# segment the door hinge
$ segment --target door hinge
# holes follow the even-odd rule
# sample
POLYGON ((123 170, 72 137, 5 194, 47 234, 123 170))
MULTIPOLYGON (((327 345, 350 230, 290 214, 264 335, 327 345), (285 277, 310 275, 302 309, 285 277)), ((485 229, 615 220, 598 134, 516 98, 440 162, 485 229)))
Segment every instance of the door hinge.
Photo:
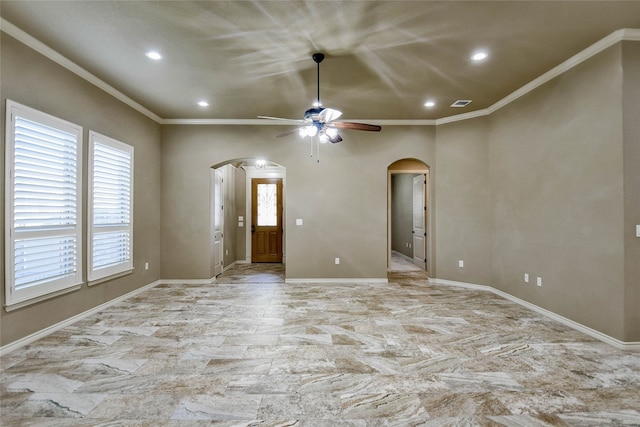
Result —
POLYGON ((424 234, 425 238, 427 235, 426 231, 424 234))

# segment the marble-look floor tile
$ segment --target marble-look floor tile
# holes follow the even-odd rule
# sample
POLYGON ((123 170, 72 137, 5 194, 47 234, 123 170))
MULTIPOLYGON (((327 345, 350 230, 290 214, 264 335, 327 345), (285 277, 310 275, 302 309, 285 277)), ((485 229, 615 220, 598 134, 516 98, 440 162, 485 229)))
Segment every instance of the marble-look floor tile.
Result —
POLYGON ((407 421, 416 418, 424 420, 429 416, 422 405, 417 395, 412 394, 378 393, 376 394, 356 394, 342 399, 341 408, 341 415, 347 419, 351 418, 362 419, 391 419, 407 421))
POLYGON ((253 420, 257 419, 257 414, 262 398, 261 396, 223 396, 206 394, 208 395, 191 395, 183 397, 172 415, 170 419, 179 420, 185 419, 188 420, 212 420, 216 421, 239 420, 253 420))
POLYGON ((103 419, 125 420, 129 419, 152 420, 166 420, 170 419, 175 409, 178 405, 180 401, 179 395, 173 394, 110 394, 95 407, 86 417, 98 420, 103 419))
POLYGON ((61 393, 33 393, 24 402, 11 409, 14 415, 26 418, 32 417, 63 418, 82 418, 87 417, 89 413, 108 396, 104 394, 61 393))
POLYGON ((229 269, 213 285, 169 284, 156 286, 2 357, 0 384, 0 425, 5 426, 120 426, 135 427, 258 426, 368 427, 411 426, 640 426, 640 354, 620 351, 488 292, 430 284, 423 273, 414 271, 389 273, 389 283, 285 284, 283 265, 250 265, 229 269))

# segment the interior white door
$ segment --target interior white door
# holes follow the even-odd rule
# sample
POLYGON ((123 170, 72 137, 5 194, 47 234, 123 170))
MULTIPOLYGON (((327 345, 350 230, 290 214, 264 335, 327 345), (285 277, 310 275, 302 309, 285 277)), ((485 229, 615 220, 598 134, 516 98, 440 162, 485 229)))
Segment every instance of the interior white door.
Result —
POLYGON ((427 235, 426 230, 426 204, 425 197, 426 175, 422 174, 413 177, 413 227, 412 231, 413 235, 413 263, 426 270, 426 239, 427 235))
POLYGON ((213 277, 217 276, 223 272, 223 246, 224 214, 223 210, 224 198, 223 172, 220 168, 214 171, 212 195, 213 204, 212 209, 212 220, 213 224, 212 231, 212 273, 213 277))

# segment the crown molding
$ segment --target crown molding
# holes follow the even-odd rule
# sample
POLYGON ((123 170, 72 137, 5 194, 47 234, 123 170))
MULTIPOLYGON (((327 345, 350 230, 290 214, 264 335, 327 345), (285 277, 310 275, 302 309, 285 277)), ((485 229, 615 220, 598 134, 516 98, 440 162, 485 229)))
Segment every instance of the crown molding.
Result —
POLYGON ((489 114, 494 112, 557 77, 619 42, 624 41, 640 41, 640 29, 620 29, 612 33, 573 56, 540 76, 491 106, 488 109, 489 114))
POLYGON ((158 123, 161 123, 162 118, 102 80, 43 43, 19 28, 5 19, 0 17, 0 30, 16 39, 54 62, 58 64, 106 92, 110 95, 158 123))
MULTIPOLYGON (((358 119, 353 121, 358 121, 387 126, 434 126, 466 120, 489 115, 495 112, 558 76, 564 73, 615 44, 624 41, 640 41, 640 29, 624 28, 613 32, 507 96, 487 108, 432 120, 419 120, 358 119)), ((292 124, 284 121, 273 121, 265 119, 226 119, 162 118, 105 82, 6 20, 0 17, 0 30, 13 37, 55 62, 113 96, 161 125, 256 125, 263 126, 268 125, 279 126, 292 124)))
MULTIPOLYGON (((293 118, 291 122, 283 120, 255 119, 204 119, 161 119, 159 123, 165 125, 249 125, 272 126, 294 126, 297 124, 293 118)), ((363 122, 385 126, 431 126, 436 124, 436 120, 407 120, 397 119, 393 120, 387 119, 351 119, 348 121, 363 122)))
POLYGON ((436 125, 446 124, 492 114, 502 108, 530 92, 573 68, 615 44, 624 41, 640 41, 640 29, 620 29, 612 33, 595 43, 533 80, 487 108, 482 110, 477 110, 469 113, 446 117, 436 120, 436 125))

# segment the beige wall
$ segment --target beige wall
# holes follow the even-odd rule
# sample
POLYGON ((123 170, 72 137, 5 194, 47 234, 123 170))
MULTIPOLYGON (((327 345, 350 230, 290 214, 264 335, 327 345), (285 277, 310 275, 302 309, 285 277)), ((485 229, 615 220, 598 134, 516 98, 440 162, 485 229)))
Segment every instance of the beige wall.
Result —
POLYGON ((489 135, 491 204, 493 211, 492 284, 497 288, 619 339, 624 339, 624 262, 623 211, 622 88, 621 48, 618 44, 574 68, 492 115, 489 135), (523 281, 524 272, 534 279, 526 285, 523 281), (537 287, 534 280, 538 276, 542 277, 542 287, 537 287))
POLYGON ((236 256, 237 226, 237 217, 238 213, 237 209, 236 188, 236 174, 237 168, 232 165, 225 165, 224 187, 225 189, 224 208, 224 215, 223 266, 226 267, 232 264, 237 260, 236 256))
MULTIPOLYGON (((84 212, 87 204, 87 152, 88 130, 94 130, 135 147, 134 206, 134 274, 90 287, 85 284, 80 290, 7 313, 1 308, 1 345, 6 344, 50 326, 155 281, 160 278, 160 126, 74 74, 52 62, 5 34, 1 33, 1 79, 2 158, 0 162, 2 187, 4 193, 5 117, 6 99, 12 100, 82 126, 84 134, 83 161, 84 181, 83 186, 84 212), (150 270, 144 271, 144 262, 149 262, 150 270)), ((4 244, 0 248, 3 265, 3 272, 0 276, 0 298, 4 305, 4 244)), ((83 243, 86 255, 86 227, 85 223, 83 243)), ((4 241, 4 226, 0 232, 0 240, 4 241)), ((4 219, 4 196, 1 213, 4 219)), ((84 275, 86 281, 86 262, 84 262, 84 275)))
POLYGON ((435 215, 437 266, 438 278, 470 283, 491 284, 491 212, 489 192, 488 123, 487 117, 438 126, 436 155, 438 171, 430 176, 435 182, 435 197, 437 204, 435 215), (458 260, 464 261, 464 268, 458 267, 458 260))
POLYGON ((427 164, 433 164, 435 159, 434 129, 430 127, 385 127, 381 133, 346 131, 341 144, 321 146, 321 163, 309 158, 309 145, 295 137, 274 139, 283 128, 276 126, 186 126, 175 125, 163 127, 163 153, 162 164, 163 278, 205 279, 209 274, 208 234, 209 220, 208 169, 212 165, 236 158, 261 157, 286 167, 286 242, 287 254, 286 275, 288 279, 317 278, 386 278, 387 240, 387 167, 396 160, 409 157, 419 159, 427 164), (295 219, 303 219, 304 226, 296 226, 295 219), (342 258, 339 266, 333 262, 336 257, 342 258))
POLYGON ((639 44, 629 42, 613 46, 489 116, 438 126, 436 135, 437 173, 433 177, 436 181, 438 278, 489 285, 623 341, 640 341, 640 239, 634 237, 635 225, 640 223, 640 177, 637 166, 640 156, 640 65, 639 44), (458 268, 458 259, 465 259, 465 268, 458 268), (538 275, 542 278, 542 287, 535 286, 538 275), (524 283, 524 273, 529 273, 530 283, 524 283))
POLYGON ((635 237, 635 228, 640 222, 640 43, 624 42, 623 47, 623 119, 624 153, 624 194, 625 200, 624 215, 625 283, 625 332, 624 336, 626 341, 640 341, 640 237, 635 237))
POLYGON ((246 182, 247 176, 246 171, 242 168, 238 168, 235 170, 236 180, 235 197, 236 203, 236 217, 235 222, 236 230, 235 234, 236 242, 236 247, 235 260, 240 262, 245 261, 250 254, 247 254, 246 248, 247 228, 246 201, 246 182), (238 220, 237 216, 243 216, 243 227, 238 227, 238 220))

